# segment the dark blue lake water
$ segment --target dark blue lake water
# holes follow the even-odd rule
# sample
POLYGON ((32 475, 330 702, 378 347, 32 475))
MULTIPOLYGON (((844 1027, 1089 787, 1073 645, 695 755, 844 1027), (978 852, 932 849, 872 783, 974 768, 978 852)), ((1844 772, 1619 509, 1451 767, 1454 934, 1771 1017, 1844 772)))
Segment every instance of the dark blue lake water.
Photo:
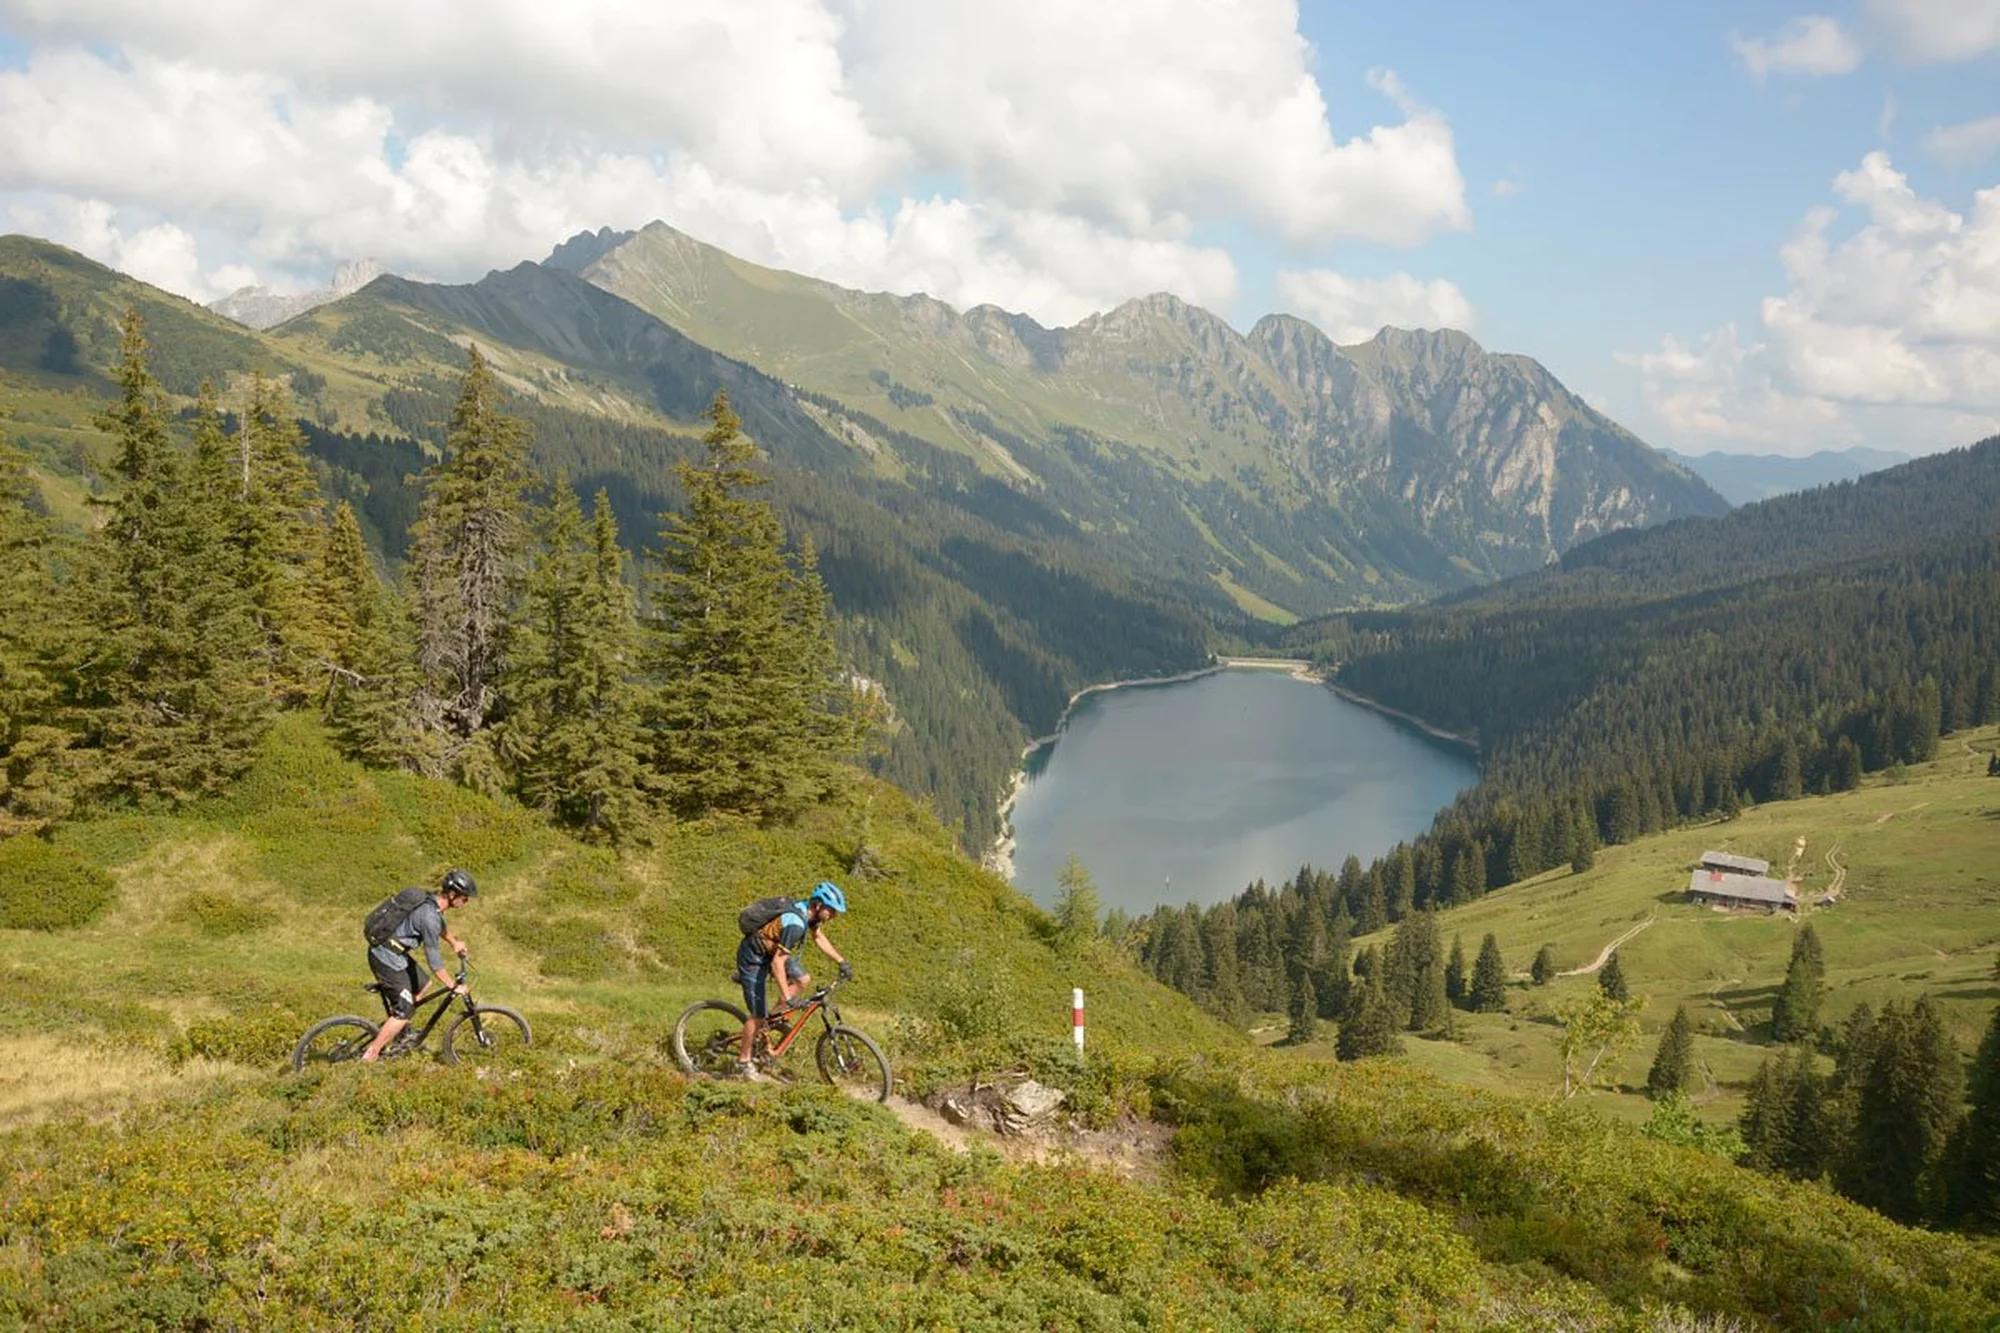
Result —
POLYGON ((1013 808, 1015 886, 1045 906, 1054 901, 1057 872, 1073 851, 1089 869, 1106 908, 1122 907, 1135 915, 1164 903, 1216 903, 1261 877, 1275 887, 1306 863, 1335 870, 1350 853, 1366 861, 1430 826, 1434 814, 1478 778, 1473 754, 1343 699, 1324 687, 1272 669, 1236 669, 1181 683, 1098 692, 1078 702, 1059 738, 1030 757, 1027 782, 1013 808))

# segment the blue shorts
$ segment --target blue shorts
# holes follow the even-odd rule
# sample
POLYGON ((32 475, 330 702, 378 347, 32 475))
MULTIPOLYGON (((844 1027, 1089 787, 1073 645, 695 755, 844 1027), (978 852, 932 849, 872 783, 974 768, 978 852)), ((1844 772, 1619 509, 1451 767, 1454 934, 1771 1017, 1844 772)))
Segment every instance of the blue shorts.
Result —
MULTIPOLYGON (((771 969, 771 960, 755 951, 747 939, 737 953, 735 979, 741 984, 744 1006, 750 1017, 764 1018, 769 1016, 767 1006, 767 984, 771 969)), ((807 974, 799 955, 788 955, 786 970, 789 978, 795 982, 803 980, 807 974)))

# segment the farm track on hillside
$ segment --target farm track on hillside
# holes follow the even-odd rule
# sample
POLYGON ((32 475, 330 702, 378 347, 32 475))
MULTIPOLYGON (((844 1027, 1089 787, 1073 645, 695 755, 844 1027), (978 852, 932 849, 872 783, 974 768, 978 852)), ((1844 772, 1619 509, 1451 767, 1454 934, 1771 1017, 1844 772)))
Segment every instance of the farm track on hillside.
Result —
POLYGON ((1560 972, 1558 976, 1574 976, 1595 974, 1606 964, 1612 954, 1630 940, 1655 923, 1657 916, 1649 916, 1648 918, 1625 932, 1606 945, 1594 961, 1583 967, 1560 972))

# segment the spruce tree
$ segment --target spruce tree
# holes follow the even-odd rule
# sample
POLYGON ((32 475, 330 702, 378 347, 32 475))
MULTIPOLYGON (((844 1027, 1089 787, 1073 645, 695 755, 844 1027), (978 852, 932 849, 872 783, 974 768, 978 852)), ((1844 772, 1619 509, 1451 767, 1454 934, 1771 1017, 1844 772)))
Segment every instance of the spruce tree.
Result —
POLYGON ((1420 966, 1415 983, 1409 1021, 1409 1030, 1423 1032, 1451 1030, 1453 1009, 1447 997, 1443 965, 1434 957, 1420 966))
POLYGON ((1558 971, 1551 946, 1545 943, 1535 955, 1530 972, 1532 983, 1537 986, 1545 985, 1556 976, 1558 971))
POLYGON ((1847 1181, 1854 1198, 1900 1221, 1918 1221, 1941 1210, 1943 1192, 1940 1168, 1945 1164, 1945 1149, 1959 1119, 1962 1078, 1957 1050, 1927 996, 1906 1012, 1892 1001, 1877 1019, 1873 1055, 1859 1088, 1847 1181))
POLYGON ((1303 1045, 1316 1039, 1318 1034, 1319 1004, 1310 973, 1302 968, 1292 989, 1291 1006, 1286 1041, 1292 1045, 1303 1045))
POLYGON ((374 569, 355 511, 344 500, 336 507, 307 591, 319 615, 324 635, 318 694, 322 715, 348 755, 382 767, 410 766, 422 740, 415 732, 410 700, 415 687, 414 660, 406 648, 407 626, 395 592, 384 586, 374 569))
POLYGON ((1378 978, 1371 977, 1366 983, 1357 984, 1352 990, 1353 998, 1340 1024, 1336 1045, 1336 1058, 1347 1061, 1374 1056, 1400 1053, 1403 1047, 1394 1010, 1378 978))
POLYGON ((507 631, 515 611, 529 537, 527 493, 531 484, 525 426, 503 413, 501 385, 475 347, 450 419, 443 462, 428 471, 410 553, 420 683, 415 702, 416 720, 429 739, 419 764, 437 775, 454 775, 482 786, 490 784, 490 739, 483 734, 499 703, 497 684, 504 667, 507 631))
POLYGON ((1656 1100, 1674 1092, 1692 1092, 1695 1075, 1695 1060, 1692 1036, 1692 1025, 1685 1007, 1680 1006, 1663 1032, 1647 1081, 1647 1095, 1656 1100))
POLYGON ((1406 918, 1398 924, 1384 953, 1380 980, 1389 1003, 1404 1022, 1408 1021, 1415 1003, 1419 975, 1427 969, 1442 966, 1441 936, 1434 913, 1422 912, 1406 918))
POLYGON ((1774 1004, 1772 1024, 1774 1038, 1781 1042, 1794 1042, 1808 1039, 1817 1031, 1824 976, 1824 963, 1820 944, 1810 923, 1802 926, 1794 940, 1786 978, 1774 1004))
POLYGON ((80 699, 91 713, 91 737, 102 752, 101 778, 112 792, 182 800, 215 791, 247 766, 268 721, 272 702, 258 682, 256 625, 217 489, 226 487, 216 472, 216 413, 206 387, 197 420, 197 445, 191 457, 174 448, 166 431, 164 398, 150 374, 143 328, 135 315, 128 317, 121 342, 120 399, 99 421, 114 437, 123 487, 112 504, 112 516, 84 565, 90 643, 77 674, 80 699))
POLYGON ((1464 848, 1453 858, 1450 882, 1450 904, 1455 906, 1470 903, 1482 895, 1485 889, 1485 877, 1476 848, 1464 848))
POLYGON ((1624 1001, 1630 999, 1630 990, 1617 953, 1613 951, 1598 972, 1598 986, 1603 994, 1616 1001, 1624 1001))
POLYGON ((1470 1007, 1475 1012, 1500 1012, 1506 1009, 1506 969, 1496 938, 1491 932, 1484 936, 1474 967, 1470 993, 1470 1007))
POLYGON ((1072 953, 1097 936, 1101 904, 1089 871, 1073 851, 1057 875, 1058 890, 1053 915, 1055 920, 1059 945, 1072 953))
POLYGON ((757 451, 722 393, 709 408, 704 461, 677 468, 689 501, 684 513, 668 515, 654 591, 648 662, 657 680, 646 709, 653 767, 677 812, 692 815, 711 810, 768 817, 792 812, 824 786, 835 750, 847 746, 852 733, 834 717, 839 692, 824 611, 824 594, 811 568, 797 575, 786 562, 779 520, 769 504, 753 494, 769 480, 752 467, 757 451))
POLYGON ((1573 819, 1573 848, 1570 862, 1573 873, 1582 873, 1593 868, 1599 842, 1595 818, 1586 810, 1579 810, 1573 819))
POLYGON ((1782 1058, 1766 1058, 1760 1065, 1746 1092, 1744 1108, 1739 1118, 1738 1129, 1747 1149, 1742 1164, 1771 1173, 1783 1171, 1792 1153, 1791 1098, 1780 1068, 1782 1058))
POLYGON ((76 798, 75 772, 67 754, 73 734, 60 720, 61 709, 55 667, 64 637, 60 604, 47 553, 52 536, 37 504, 39 496, 21 455, 0 442, 0 838, 39 829, 71 812, 76 798))
POLYGON ((253 373, 242 417, 237 451, 238 489, 234 510, 234 539, 252 609, 264 640, 262 656, 265 685, 283 705, 297 705, 313 694, 326 671, 327 609, 312 598, 311 580, 318 566, 324 537, 322 498, 305 456, 305 444, 283 382, 253 373))
POLYGON ((1445 973, 1445 985, 1447 1001, 1456 1007, 1464 1007, 1469 999, 1469 980, 1461 936, 1455 934, 1445 973))
POLYGON ((513 767, 517 792, 523 801, 590 837, 620 838, 634 830, 644 817, 646 781, 639 724, 640 694, 635 684, 637 626, 614 521, 605 493, 598 492, 595 518, 587 531, 579 503, 567 480, 559 478, 542 522, 539 547, 510 645, 508 670, 501 680, 509 714, 497 727, 501 752, 513 767))
POLYGON ((1950 1214, 1954 1220, 1990 1229, 2000 1225, 2000 1010, 1995 1011, 1975 1056, 1970 1075, 1970 1109, 1962 1125, 1951 1163, 1950 1214))

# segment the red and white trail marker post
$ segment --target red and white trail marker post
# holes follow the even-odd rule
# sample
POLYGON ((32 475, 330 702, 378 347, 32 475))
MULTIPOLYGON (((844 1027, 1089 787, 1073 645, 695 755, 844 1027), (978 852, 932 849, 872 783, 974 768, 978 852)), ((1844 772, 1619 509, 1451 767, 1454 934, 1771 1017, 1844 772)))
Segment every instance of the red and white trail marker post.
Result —
POLYGON ((1080 1059, 1084 1055, 1085 1032, 1084 991, 1080 988, 1073 988, 1072 1005, 1072 1016, 1073 1038, 1077 1053, 1080 1059))

